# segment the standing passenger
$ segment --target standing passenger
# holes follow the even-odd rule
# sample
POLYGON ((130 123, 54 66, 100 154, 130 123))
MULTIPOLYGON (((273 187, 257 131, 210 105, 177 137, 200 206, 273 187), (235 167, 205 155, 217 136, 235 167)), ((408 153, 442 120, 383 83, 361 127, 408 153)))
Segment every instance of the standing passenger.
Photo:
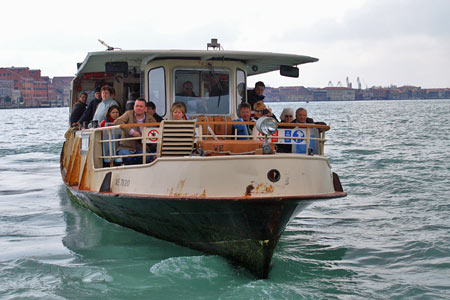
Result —
POLYGON ((255 83, 255 88, 247 93, 247 101, 251 106, 253 110, 255 109, 254 106, 255 103, 259 101, 263 101, 265 97, 263 94, 264 93, 265 85, 262 81, 259 81, 255 83))
POLYGON ((98 86, 95 90, 95 99, 91 100, 83 114, 79 120, 78 123, 82 125, 84 124, 84 122, 90 123, 92 120, 94 116, 97 107, 100 102, 102 101, 101 96, 101 90, 98 86))
POLYGON ((75 126, 79 124, 79 120, 85 111, 86 109, 87 103, 86 105, 87 97, 87 93, 85 92, 81 92, 78 99, 73 108, 72 112, 70 116, 70 122, 71 126, 75 126))
POLYGON ((113 99, 112 96, 115 92, 113 88, 107 85, 103 85, 101 89, 101 93, 102 101, 98 106, 95 112, 93 119, 94 121, 96 120, 100 123, 104 120, 107 112, 110 106, 114 104, 115 105, 119 106, 119 105, 116 100, 113 99))

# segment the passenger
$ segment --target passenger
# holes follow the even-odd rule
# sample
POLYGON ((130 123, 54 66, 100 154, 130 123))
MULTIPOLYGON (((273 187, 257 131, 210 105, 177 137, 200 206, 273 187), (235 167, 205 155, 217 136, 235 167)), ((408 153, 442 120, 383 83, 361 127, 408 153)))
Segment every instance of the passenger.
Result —
POLYGON ((185 81, 183 84, 183 91, 181 93, 177 94, 177 96, 194 97, 196 97, 195 93, 193 91, 193 85, 191 81, 185 81))
POLYGON ((104 120, 101 122, 100 127, 111 126, 114 121, 119 117, 120 113, 119 107, 116 105, 111 105, 109 108, 104 120))
POLYGON ((154 102, 150 101, 148 102, 146 102, 146 112, 153 116, 155 118, 156 122, 160 122, 164 119, 156 113, 156 106, 154 102))
POLYGON ((294 112, 292 108, 284 108, 280 116, 280 118, 281 122, 288 123, 294 122, 293 121, 294 112))
POLYGON ((259 101, 263 101, 265 97, 263 94, 264 93, 265 85, 262 81, 259 81, 255 83, 255 88, 247 93, 247 101, 251 106, 254 111, 255 109, 254 104, 259 101))
MULTIPOLYGON (((294 112, 292 108, 284 108, 280 116, 281 122, 287 123, 291 123, 293 120, 294 112)), ((292 144, 288 143, 290 144, 276 144, 278 153, 292 153, 292 144)), ((282 126, 282 125, 278 127, 281 128, 291 129, 294 127, 282 126)))
MULTIPOLYGON (((154 118, 150 114, 145 112, 146 102, 144 98, 137 98, 134 105, 134 110, 126 111, 124 114, 114 121, 114 125, 126 124, 149 123, 156 122, 154 118)), ((141 140, 124 140, 120 142, 117 155, 143 154, 143 146, 141 140)), ((128 127, 122 129, 123 134, 122 138, 138 137, 142 137, 142 127, 138 126, 130 128, 128 127)), ((142 163, 142 157, 124 157, 123 160, 125 164, 137 164, 142 163)), ((151 161, 152 157, 148 156, 147 159, 147 163, 151 161)))
POLYGON ((78 100, 75 104, 73 108, 72 112, 70 116, 70 123, 72 127, 75 126, 79 125, 79 120, 85 111, 87 106, 86 102, 87 100, 87 96, 88 96, 86 92, 81 92, 79 95, 78 100))
MULTIPOLYGON (((241 117, 234 121, 241 121, 246 122, 253 121, 251 118, 251 105, 245 102, 242 102, 239 106, 239 116, 241 117)), ((253 126, 251 125, 244 124, 240 125, 241 124, 237 124, 233 125, 233 131, 236 131, 237 135, 250 135, 252 131, 253 126)), ((245 140, 250 139, 247 137, 239 137, 238 140, 245 140)))
POLYGON ((254 119, 256 120, 264 116, 264 113, 268 114, 268 110, 267 110, 266 106, 263 101, 257 101, 253 106, 255 115, 254 119))
POLYGON ((307 110, 303 108, 298 108, 296 111, 296 119, 292 122, 295 123, 314 123, 313 119, 307 117, 307 110))
POLYGON ((275 121, 279 122, 275 115, 272 112, 271 108, 266 107, 266 106, 263 101, 259 101, 254 104, 255 120, 257 120, 263 116, 272 117, 275 121))
POLYGON ((172 120, 185 120, 187 119, 186 114, 186 107, 184 103, 182 102, 174 102, 172 106, 171 111, 172 120))
POLYGON ((90 123, 92 120, 94 116, 96 109, 98 105, 102 100, 101 95, 101 88, 96 86, 95 91, 95 98, 89 102, 89 103, 86 109, 81 117, 78 121, 79 124, 84 125, 85 122, 90 123))
POLYGON ((115 105, 119 106, 118 102, 111 97, 115 95, 115 90, 111 87, 107 85, 103 85, 101 89, 101 94, 102 100, 97 107, 97 108, 94 115, 93 120, 99 122, 99 124, 104 120, 107 112, 110 106, 114 104, 115 105))

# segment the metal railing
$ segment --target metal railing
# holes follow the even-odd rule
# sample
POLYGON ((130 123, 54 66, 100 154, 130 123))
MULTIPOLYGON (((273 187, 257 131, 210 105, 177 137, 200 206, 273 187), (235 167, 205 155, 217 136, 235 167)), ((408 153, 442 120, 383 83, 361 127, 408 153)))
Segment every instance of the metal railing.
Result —
MULTIPOLYGON (((164 150, 172 150, 171 156, 202 155, 206 154, 199 146, 207 144, 221 144, 236 145, 255 142, 260 144, 265 138, 253 127, 252 134, 238 135, 232 125, 244 125, 255 126, 255 122, 223 121, 192 121, 181 121, 185 125, 176 127, 178 121, 164 121, 160 123, 125 124, 92 129, 98 133, 93 144, 101 149, 94 152, 100 154, 95 157, 102 161, 101 167, 111 167, 123 164, 124 159, 130 157, 142 157, 142 164, 147 163, 157 157, 166 156, 164 150), (123 155, 118 155, 117 150, 122 141, 139 140, 142 145, 142 153, 123 155), (141 126, 142 137, 123 137, 123 129, 141 126), (187 147, 186 138, 192 138, 191 143, 187 147), (170 144, 170 148, 164 146, 166 142, 170 144), (183 151, 178 151, 178 147, 183 147, 183 151), (170 123, 172 127, 166 127, 170 123)), ((326 125, 291 123, 279 123, 278 129, 273 135, 268 137, 269 143, 277 145, 292 145, 291 153, 315 155, 324 155, 325 132, 331 128, 326 125)), ((247 151, 237 152, 223 151, 223 155, 257 154, 257 151, 247 151)), ((221 151, 215 151, 215 155, 220 155, 221 151)), ((273 154, 277 154, 276 150, 273 154)))

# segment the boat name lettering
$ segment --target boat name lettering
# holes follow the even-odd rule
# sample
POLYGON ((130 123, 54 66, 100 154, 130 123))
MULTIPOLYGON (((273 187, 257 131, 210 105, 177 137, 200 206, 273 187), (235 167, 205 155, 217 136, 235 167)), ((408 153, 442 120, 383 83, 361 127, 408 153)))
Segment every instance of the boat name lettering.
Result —
POLYGON ((115 181, 115 185, 118 186, 128 187, 130 184, 130 179, 117 178, 115 181))

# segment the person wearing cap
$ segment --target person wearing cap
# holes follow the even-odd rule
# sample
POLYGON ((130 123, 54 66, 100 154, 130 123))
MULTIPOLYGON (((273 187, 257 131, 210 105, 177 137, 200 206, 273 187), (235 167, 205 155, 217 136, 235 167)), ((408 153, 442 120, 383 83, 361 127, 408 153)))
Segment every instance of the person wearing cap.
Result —
POLYGON ((86 122, 90 123, 91 122, 93 118, 98 105, 102 100, 101 95, 101 88, 96 86, 95 91, 95 98, 90 101, 86 109, 81 117, 78 122, 78 123, 82 125, 86 122))
POLYGON ((259 101, 263 101, 265 97, 263 94, 265 88, 265 84, 261 81, 259 81, 255 83, 255 88, 247 93, 247 102, 251 105, 252 109, 255 109, 254 106, 255 103, 259 101))

